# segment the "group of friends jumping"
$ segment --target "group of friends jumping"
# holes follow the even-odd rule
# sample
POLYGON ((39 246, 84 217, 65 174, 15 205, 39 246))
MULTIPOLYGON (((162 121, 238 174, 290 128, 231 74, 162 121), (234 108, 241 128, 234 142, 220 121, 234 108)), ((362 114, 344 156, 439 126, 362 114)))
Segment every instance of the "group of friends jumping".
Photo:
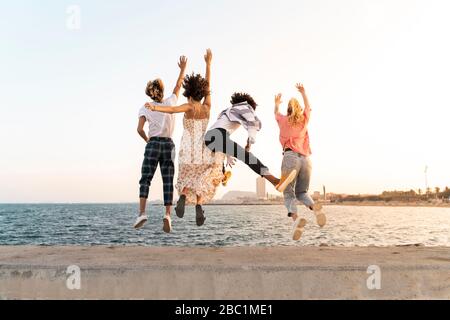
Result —
POLYGON ((140 206, 139 215, 134 225, 136 229, 142 228, 148 220, 146 205, 152 180, 159 164, 163 183, 165 214, 163 221, 163 229, 167 234, 172 231, 171 213, 174 189, 178 191, 179 197, 175 210, 177 216, 183 219, 186 205, 195 205, 196 219, 197 226, 202 226, 206 220, 203 205, 213 199, 220 184, 226 185, 232 174, 225 168, 233 166, 237 160, 241 161, 258 175, 266 179, 283 195, 289 218, 293 220, 292 236, 293 240, 300 240, 307 221, 298 214, 297 201, 302 203, 315 214, 317 224, 322 228, 327 222, 320 203, 315 203, 308 193, 312 167, 310 157, 311 153, 308 129, 311 112, 309 101, 303 83, 295 86, 303 98, 304 109, 296 98, 289 99, 286 116, 279 111, 283 98, 281 94, 275 96, 274 116, 280 130, 279 138, 283 155, 280 178, 275 177, 270 171, 250 150, 256 142, 257 132, 261 130, 261 122, 256 114, 257 104, 250 94, 237 92, 232 95, 229 107, 221 111, 216 121, 209 127, 211 108, 211 71, 212 53, 209 48, 204 56, 206 67, 205 76, 193 73, 186 76, 187 58, 181 55, 178 64, 180 70, 177 82, 172 93, 168 98, 164 97, 164 82, 160 79, 149 81, 145 92, 152 102, 147 102, 139 111, 138 133, 146 143, 144 158, 141 171, 140 188, 140 206), (184 113, 183 125, 184 129, 181 141, 178 160, 178 178, 174 187, 175 157, 175 145, 172 139, 175 125, 175 117, 176 113, 184 113), (248 138, 244 148, 230 137, 239 127, 244 127, 248 133, 248 138), (185 104, 177 105, 181 88, 185 89, 183 95, 187 100, 185 104), (148 133, 144 128, 148 123, 148 133))

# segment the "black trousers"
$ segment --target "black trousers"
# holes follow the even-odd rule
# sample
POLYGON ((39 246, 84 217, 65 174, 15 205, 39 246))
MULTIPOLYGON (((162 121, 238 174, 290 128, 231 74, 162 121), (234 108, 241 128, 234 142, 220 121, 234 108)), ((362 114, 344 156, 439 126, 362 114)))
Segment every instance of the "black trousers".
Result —
POLYGON ((220 128, 216 128, 208 131, 205 135, 205 143, 208 148, 213 152, 221 152, 227 155, 234 157, 243 162, 253 170, 257 174, 261 176, 270 175, 268 168, 255 156, 251 153, 246 151, 246 150, 231 139, 229 133, 224 129, 220 128))

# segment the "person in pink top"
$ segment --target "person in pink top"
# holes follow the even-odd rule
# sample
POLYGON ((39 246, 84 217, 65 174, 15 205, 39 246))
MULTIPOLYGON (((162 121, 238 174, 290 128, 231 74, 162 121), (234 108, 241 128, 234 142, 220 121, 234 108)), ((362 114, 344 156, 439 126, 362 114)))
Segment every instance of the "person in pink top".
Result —
POLYGON ((303 85, 298 83, 296 87, 303 97, 305 107, 303 110, 297 98, 293 98, 289 101, 288 106, 287 115, 282 115, 279 111, 282 95, 278 94, 275 98, 275 117, 280 129, 280 140, 283 150, 282 176, 287 174, 293 170, 296 170, 297 176, 292 183, 288 185, 283 194, 284 195, 285 205, 288 211, 288 216, 294 220, 293 232, 292 236, 295 241, 301 238, 306 221, 298 215, 297 206, 297 201, 301 202, 307 207, 315 213, 318 226, 323 227, 326 223, 326 217, 322 212, 322 205, 316 204, 308 193, 312 168, 310 157, 311 152, 308 128, 311 112, 310 104, 303 85))

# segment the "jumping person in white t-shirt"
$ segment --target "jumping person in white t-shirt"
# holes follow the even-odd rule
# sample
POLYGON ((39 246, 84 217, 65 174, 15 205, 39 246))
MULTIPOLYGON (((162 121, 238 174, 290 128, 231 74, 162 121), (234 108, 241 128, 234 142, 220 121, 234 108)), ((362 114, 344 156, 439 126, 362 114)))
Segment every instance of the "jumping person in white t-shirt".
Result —
MULTIPOLYGON (((173 156, 175 153, 175 146, 172 140, 172 136, 175 122, 175 116, 171 114, 166 114, 149 110, 143 106, 139 112, 139 122, 137 130, 139 134, 147 143, 142 168, 142 176, 140 180, 140 213, 134 225, 136 229, 142 228, 148 220, 146 213, 146 206, 151 182, 159 164, 163 181, 164 201, 164 205, 166 208, 166 214, 163 220, 163 230, 167 233, 171 233, 171 218, 170 218, 174 186, 173 188, 174 170, 173 156), (148 137, 143 128, 146 122, 149 124, 149 128, 148 137)), ((152 103, 159 106, 169 106, 176 105, 181 87, 183 82, 187 61, 186 57, 181 56, 178 64, 180 71, 178 79, 172 95, 168 98, 164 100, 164 85, 161 79, 158 79, 148 82, 146 89, 146 94, 152 99, 152 103)))

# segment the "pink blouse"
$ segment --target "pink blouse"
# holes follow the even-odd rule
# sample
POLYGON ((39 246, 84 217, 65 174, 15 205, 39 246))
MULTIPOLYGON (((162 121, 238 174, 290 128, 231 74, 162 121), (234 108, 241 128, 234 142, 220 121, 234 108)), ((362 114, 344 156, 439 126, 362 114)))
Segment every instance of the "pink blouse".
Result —
POLYGON ((304 111, 304 119, 299 125, 294 127, 290 125, 288 120, 288 116, 277 113, 276 117, 280 130, 280 142, 284 150, 289 149, 302 155, 307 157, 311 155, 309 136, 307 128, 309 122, 311 110, 309 107, 306 107, 304 111))

